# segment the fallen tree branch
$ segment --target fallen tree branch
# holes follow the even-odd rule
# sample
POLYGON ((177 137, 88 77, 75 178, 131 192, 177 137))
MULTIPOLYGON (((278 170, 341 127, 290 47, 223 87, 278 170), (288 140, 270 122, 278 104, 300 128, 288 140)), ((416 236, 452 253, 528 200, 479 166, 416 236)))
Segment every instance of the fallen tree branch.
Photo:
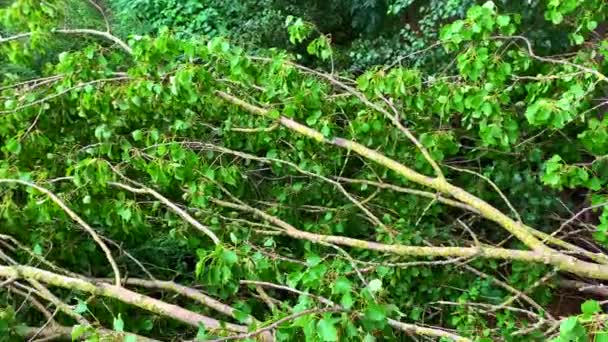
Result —
MULTIPOLYGON (((436 328, 424 327, 417 325, 401 322, 387 317, 388 324, 392 327, 407 333, 423 336, 438 337, 442 337, 451 339, 457 342, 471 342, 470 339, 448 332, 442 329, 436 328)), ((283 290, 310 297, 332 308, 343 309, 341 306, 324 297, 311 294, 290 287, 272 283, 259 281, 241 281, 241 283, 269 287, 283 290)), ((357 316, 361 317, 361 314, 357 313, 357 316)))
POLYGON ((241 333, 248 331, 247 326, 223 322, 217 320, 172 304, 167 303, 154 298, 143 295, 121 287, 104 283, 95 283, 91 281, 69 277, 33 267, 21 265, 14 266, 0 266, 0 277, 7 278, 16 278, 28 280, 34 280, 42 282, 52 286, 81 291, 94 295, 112 298, 154 313, 174 319, 193 327, 198 328, 200 324, 204 324, 207 329, 219 331, 224 330, 241 333))
MULTIPOLYGON (((35 336, 39 339, 36 341, 47 340, 62 339, 72 340, 72 332, 73 328, 71 327, 55 325, 50 325, 46 327, 39 327, 21 326, 17 327, 16 332, 22 337, 27 338, 31 338, 35 336)), ((131 333, 125 332, 118 332, 103 328, 94 328, 97 333, 102 337, 117 341, 121 341, 130 336, 134 337, 137 342, 161 342, 158 340, 131 333)))
POLYGON ((437 257, 481 257, 495 259, 527 261, 552 265, 559 269, 583 276, 599 279, 608 279, 608 266, 589 263, 561 253, 550 250, 546 251, 526 251, 484 246, 470 247, 443 247, 409 246, 395 244, 391 245, 341 236, 316 234, 299 230, 290 224, 276 217, 245 204, 239 204, 211 197, 210 201, 218 205, 237 210, 251 213, 283 229, 285 235, 295 238, 323 244, 333 244, 404 256, 437 257))
POLYGON ((343 309, 337 308, 323 308, 321 309, 310 309, 298 312, 284 317, 272 323, 267 326, 248 333, 232 336, 217 339, 209 340, 211 342, 221 342, 234 340, 238 340, 249 339, 258 336, 275 328, 286 322, 291 321, 303 316, 307 315, 324 313, 329 312, 338 312, 343 311, 343 309))
MULTIPOLYGON (((479 211, 482 216, 497 223, 516 237, 530 248, 542 251, 550 249, 534 236, 525 225, 512 219, 485 201, 448 182, 442 177, 433 178, 423 175, 408 167, 373 150, 353 141, 337 137, 327 138, 320 132, 284 116, 280 116, 278 120, 281 125, 295 132, 313 139, 318 142, 332 145, 353 151, 365 158, 375 162, 391 170, 413 182, 436 190, 444 194, 449 195, 479 211)), ((266 117, 270 116, 269 110, 248 103, 234 96, 222 91, 215 91, 218 96, 228 102, 241 108, 250 113, 266 117)))
MULTIPOLYGON (((202 293, 198 290, 169 281, 151 280, 132 278, 123 279, 123 284, 143 287, 167 290, 194 300, 221 313, 236 319, 237 315, 236 309, 202 293)), ((244 322, 246 324, 251 324, 256 321, 252 316, 248 316, 244 322)), ((107 279, 99 278, 98 281, 107 281, 107 279)))

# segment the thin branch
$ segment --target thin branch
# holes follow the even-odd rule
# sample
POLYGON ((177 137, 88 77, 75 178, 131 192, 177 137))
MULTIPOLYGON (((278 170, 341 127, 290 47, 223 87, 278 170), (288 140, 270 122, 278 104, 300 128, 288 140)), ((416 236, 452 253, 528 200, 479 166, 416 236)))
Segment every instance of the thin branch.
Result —
POLYGON ((515 295, 511 298, 514 300, 510 300, 503 305, 498 307, 503 308, 518 298, 522 298, 522 299, 540 312, 545 312, 550 319, 555 319, 545 309, 530 297, 523 292, 518 290, 517 289, 502 281, 493 276, 487 274, 478 270, 473 267, 468 265, 464 265, 464 268, 482 278, 488 279, 497 285, 505 289, 515 295))
POLYGON ((466 204, 445 197, 439 194, 421 190, 402 187, 388 183, 372 181, 368 180, 361 179, 357 179, 342 177, 334 177, 334 179, 347 183, 356 184, 364 184, 384 189, 388 189, 397 192, 415 195, 428 198, 435 199, 440 202, 451 206, 463 209, 479 214, 478 210, 466 204))
POLYGON ((393 319, 388 318, 388 324, 392 327, 407 333, 416 334, 416 335, 443 338, 447 338, 457 342, 472 342, 472 340, 449 332, 442 329, 434 328, 430 328, 412 324, 400 322, 393 319))
POLYGON ((114 259, 110 250, 93 228, 90 226, 53 193, 47 189, 27 181, 16 179, 0 179, 0 183, 15 184, 20 184, 35 189, 48 197, 66 213, 69 217, 80 225, 93 239, 97 243, 104 253, 113 270, 116 285, 120 287, 120 272, 117 264, 114 259))
POLYGON ((308 292, 301 291, 291 287, 281 285, 268 282, 261 281, 247 280, 240 280, 240 284, 249 285, 268 287, 287 291, 295 293, 313 298, 322 303, 329 306, 337 305, 330 300, 323 297, 308 293, 308 292))
POLYGON ((103 8, 93 0, 88 0, 89 3, 100 13, 103 18, 105 25, 107 34, 108 33, 112 32, 111 31, 109 22, 106 14, 103 8))
POLYGON ((509 208, 515 217, 519 222, 523 222, 520 215, 504 194, 496 184, 491 180, 487 177, 475 171, 468 169, 460 168, 448 165, 446 165, 447 167, 457 171, 472 174, 482 179, 488 183, 497 193, 509 208))
POLYGON ((596 70, 580 65, 565 60, 539 56, 535 54, 533 50, 532 45, 529 39, 523 36, 517 35, 512 36, 494 36, 490 38, 496 39, 507 40, 516 39, 520 40, 524 42, 526 46, 528 54, 533 58, 546 63, 566 65, 591 74, 595 75, 600 81, 608 82, 607 77, 600 72, 596 70))
POLYGON ((269 164, 276 163, 286 165, 305 175, 320 179, 334 186, 352 203, 356 206, 377 226, 388 232, 392 231, 363 204, 355 198, 338 182, 334 180, 316 173, 304 170, 294 163, 281 159, 261 157, 238 151, 236 151, 209 143, 195 142, 182 142, 180 143, 191 148, 197 148, 210 150, 222 153, 230 154, 245 159, 254 160, 269 164))
POLYGON ((108 184, 136 194, 147 194, 151 195, 160 201, 168 207, 180 217, 206 235, 212 240, 215 245, 219 245, 221 242, 219 238, 213 233, 209 227, 205 226, 199 222, 186 212, 170 201, 165 197, 160 194, 154 190, 150 188, 140 185, 140 188, 135 188, 131 186, 121 183, 115 182, 109 182, 108 184))
POLYGON ((47 320, 53 320, 53 316, 52 315, 43 304, 31 295, 31 291, 30 293, 23 291, 19 289, 14 286, 7 287, 9 292, 13 292, 18 295, 24 298, 24 300, 29 301, 35 309, 39 311, 47 320))
POLYGON ((550 234, 551 237, 555 237, 558 234, 567 226, 573 222, 577 219, 582 215, 588 211, 608 206, 608 202, 604 202, 584 208, 578 212, 569 219, 562 223, 559 228, 550 234))
POLYGON ((310 309, 301 311, 284 317, 265 327, 256 330, 252 332, 217 339, 209 340, 211 342, 219 342, 235 340, 249 339, 258 336, 275 328, 286 322, 291 321, 303 316, 307 315, 324 313, 329 312, 338 312, 343 311, 343 309, 335 308, 324 308, 320 309, 310 309))
POLYGON ((64 95, 74 90, 82 88, 88 85, 92 85, 100 83, 117 81, 129 79, 129 76, 118 76, 120 77, 98 79, 87 82, 81 83, 67 89, 60 91, 60 92, 32 102, 25 104, 13 109, 9 110, 0 111, 0 114, 8 114, 16 112, 21 110, 27 108, 46 102, 53 99, 64 95))
MULTIPOLYGON (((401 124, 399 117, 390 113, 385 109, 372 102, 362 93, 347 84, 336 79, 334 75, 323 73, 297 64, 290 62, 286 62, 287 64, 325 79, 331 83, 343 89, 347 92, 355 96, 367 106, 386 116, 418 149, 422 154, 425 159, 431 166, 434 170, 438 178, 443 179, 443 174, 438 164, 430 155, 428 151, 411 132, 410 130, 401 124)), ((249 56, 250 59, 256 60, 269 61, 269 59, 264 57, 249 56)))
MULTIPOLYGON (((100 31, 91 29, 52 29, 49 33, 57 33, 69 35, 91 35, 101 37, 112 42, 117 44, 122 49, 130 55, 133 55, 133 50, 123 41, 119 38, 107 32, 100 31)), ((35 34, 32 32, 25 32, 4 38, 0 38, 0 44, 12 41, 27 38, 35 34)))
MULTIPOLYGON (((423 336, 446 337, 458 342, 472 342, 469 339, 453 334, 441 329, 422 327, 417 325, 400 322, 390 318, 387 319, 389 325, 396 329, 406 332, 423 336)), ((241 281, 242 284, 249 284, 274 288, 283 290, 311 297, 324 304, 337 309, 341 309, 343 308, 327 298, 320 296, 314 295, 289 287, 271 283, 258 281, 241 281)), ((361 314, 357 313, 357 316, 361 317, 361 314)))
MULTIPOLYGON (((19 326, 15 331, 21 336, 25 338, 31 338, 35 335, 39 337, 38 342, 43 338, 46 340, 50 338, 54 339, 71 340, 73 327, 54 325, 50 325, 52 326, 40 327, 19 326)), ((125 332, 117 332, 109 329, 99 328, 93 329, 103 338, 109 339, 113 341, 126 340, 126 337, 130 336, 134 337, 137 342, 161 342, 158 340, 131 333, 125 332)))

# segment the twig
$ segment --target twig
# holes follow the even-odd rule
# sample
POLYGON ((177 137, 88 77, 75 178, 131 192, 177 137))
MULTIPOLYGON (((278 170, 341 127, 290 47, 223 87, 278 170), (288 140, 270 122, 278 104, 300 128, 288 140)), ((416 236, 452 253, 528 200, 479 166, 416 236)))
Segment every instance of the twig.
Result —
POLYGON ((98 10, 98 12, 102 15, 106 28, 106 32, 109 33, 111 32, 110 25, 107 17, 105 12, 102 7, 93 0, 88 0, 89 3, 98 10))
POLYGON ((276 307, 273 302, 272 299, 266 292, 262 286, 256 286, 255 288, 260 297, 266 304, 269 308, 270 310, 274 312, 276 309, 276 307))
POLYGON ((245 280, 240 280, 240 284, 248 285, 261 286, 273 288, 287 291, 295 293, 313 298, 322 303, 329 306, 333 306, 337 304, 326 298, 295 289, 295 288, 290 287, 263 281, 245 280))
POLYGON ((464 268, 473 273, 479 276, 489 280, 502 287, 513 294, 518 297, 516 299, 520 297, 529 304, 541 312, 545 312, 550 319, 554 319, 546 310, 535 301, 523 292, 518 290, 493 276, 491 276, 476 269, 468 265, 464 265, 464 268))
MULTIPOLYGON (((212 309, 223 314, 233 318, 237 318, 237 314, 236 309, 217 300, 193 288, 181 285, 171 281, 149 280, 134 278, 128 278, 123 280, 123 284, 148 288, 167 290, 191 299, 212 309)), ((256 321, 253 317, 250 316, 245 319, 244 323, 249 325, 256 321)), ((104 282, 108 279, 100 278, 96 281, 104 282)))
POLYGON ((47 310, 47 308, 35 298, 32 297, 32 292, 26 292, 19 289, 14 286, 9 286, 8 288, 9 292, 13 292, 20 296, 24 298, 25 301, 29 301, 32 305, 35 308, 48 320, 52 320, 53 318, 53 314, 47 310))
POLYGON ((563 228, 564 228, 577 219, 582 215, 588 211, 600 208, 608 205, 608 202, 604 202, 584 208, 578 212, 569 219, 562 223, 559 228, 550 234, 551 237, 554 237, 561 232, 563 228))
POLYGON ((277 327, 286 322, 294 320, 302 316, 330 312, 340 312, 345 310, 337 308, 324 308, 320 309, 316 309, 310 309, 306 310, 286 316, 278 320, 267 326, 248 333, 232 336, 217 339, 209 340, 211 342, 219 342, 235 340, 248 339, 259 335, 269 331, 277 327))
POLYGON ((403 193, 415 195, 428 198, 435 199, 440 202, 451 206, 463 209, 479 214, 478 210, 466 204, 445 197, 440 194, 435 193, 416 189, 407 188, 395 185, 389 183, 379 182, 361 179, 357 179, 342 177, 334 177, 336 180, 348 183, 357 184, 364 184, 369 185, 380 188, 387 189, 398 192, 403 193))
POLYGON ((119 76, 119 77, 99 79, 83 83, 77 85, 61 91, 60 92, 46 97, 18 107, 13 109, 9 110, 0 111, 0 114, 8 114, 16 112, 23 109, 37 105, 66 94, 73 90, 85 87, 85 86, 99 83, 117 81, 124 80, 130 78, 127 76, 119 76))
POLYGON ((544 62, 555 64, 567 65, 588 73, 595 75, 599 80, 603 81, 608 82, 607 77, 600 72, 596 70, 570 62, 566 60, 556 59, 545 57, 539 56, 534 53, 530 40, 523 36, 516 35, 512 36, 494 36, 490 38, 505 40, 516 39, 520 40, 524 42, 526 46, 528 54, 533 58, 538 60, 544 62))
POLYGON ((463 172, 475 175, 480 178, 486 181, 497 193, 509 208, 519 223, 523 222, 518 212, 517 211, 497 185, 491 180, 487 177, 475 171, 468 169, 460 168, 448 165, 446 165, 447 167, 455 170, 461 172, 463 172))
MULTIPOLYGON (((24 338, 30 338, 36 334, 40 338, 36 341, 44 341, 41 339, 50 340, 62 339, 71 340, 73 327, 54 325, 51 326, 43 327, 44 329, 37 327, 22 326, 17 328, 17 333, 24 338)), ((161 342, 158 340, 126 332, 117 332, 109 329, 99 328, 95 328, 95 331, 104 338, 108 338, 113 341, 121 341, 125 339, 129 336, 133 336, 137 342, 161 342)))
POLYGON ((350 194, 339 182, 319 174, 304 170, 294 163, 281 159, 260 157, 246 153, 233 150, 208 143, 198 142, 180 142, 190 148, 194 148, 205 149, 223 153, 229 154, 246 159, 259 161, 268 164, 276 163, 286 165, 305 175, 320 179, 335 186, 347 199, 365 213, 365 214, 373 223, 387 232, 391 231, 385 224, 359 201, 350 194))
MULTIPOLYGON (((297 68, 325 79, 331 83, 343 89, 347 92, 355 96, 367 106, 372 109, 373 109, 386 116, 419 150, 428 163, 429 163, 434 170, 438 178, 442 179, 444 178, 441 169, 437 163, 430 155, 428 151, 411 132, 410 130, 401 124, 399 117, 392 114, 383 108, 370 101, 365 95, 354 88, 336 79, 333 75, 320 72, 291 62, 285 62, 288 64, 297 68)), ((249 56, 250 59, 267 61, 270 59, 263 57, 249 56)))

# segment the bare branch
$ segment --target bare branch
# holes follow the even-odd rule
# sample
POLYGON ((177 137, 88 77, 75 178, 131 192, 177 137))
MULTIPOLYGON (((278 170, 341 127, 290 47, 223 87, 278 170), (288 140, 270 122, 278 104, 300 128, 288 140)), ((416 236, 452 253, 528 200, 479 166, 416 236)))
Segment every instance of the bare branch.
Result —
POLYGON ((571 62, 566 60, 552 58, 539 56, 534 53, 530 40, 523 36, 516 35, 512 36, 494 36, 491 38, 505 40, 517 39, 522 41, 525 43, 528 54, 533 58, 546 63, 566 65, 591 74, 595 75, 600 81, 608 82, 607 77, 600 72, 596 70, 580 65, 571 62))
MULTIPOLYGON (((110 41, 120 46, 121 50, 122 49, 130 55, 134 54, 133 53, 132 49, 123 41, 117 37, 107 32, 89 29, 54 29, 49 32, 52 33, 57 33, 69 35, 91 35, 101 37, 110 41)), ((0 44, 12 41, 21 39, 28 38, 34 34, 33 32, 25 32, 4 38, 0 38, 0 44)))

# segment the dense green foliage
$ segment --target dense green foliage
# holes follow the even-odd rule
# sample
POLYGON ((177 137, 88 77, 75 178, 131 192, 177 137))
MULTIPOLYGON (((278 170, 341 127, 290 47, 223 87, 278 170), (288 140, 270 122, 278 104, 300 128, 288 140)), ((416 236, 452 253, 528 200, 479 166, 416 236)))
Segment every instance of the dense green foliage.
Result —
MULTIPOLYGON (((345 68, 360 72, 370 66, 388 63, 401 56, 405 56, 423 48, 435 41, 442 23, 463 16, 467 8, 475 2, 468 0, 432 1, 427 3, 422 1, 353 0, 321 1, 270 0, 260 1, 182 1, 168 0, 156 1, 140 0, 134 1, 112 0, 109 4, 117 14, 117 25, 124 34, 156 32, 163 27, 169 27, 182 36, 201 34, 211 37, 225 36, 251 49, 266 47, 289 48, 283 26, 289 16, 301 18, 315 26, 319 34, 329 36, 337 53, 336 62, 340 68, 345 68)), ((443 54, 439 48, 410 61, 419 66, 426 65, 431 61, 438 63, 443 54)), ((328 67, 326 63, 306 59, 307 63, 328 67)))
POLYGON ((437 330, 479 341, 606 340, 602 311, 597 301, 585 301, 580 315, 562 319, 549 309, 560 281, 576 279, 598 284, 608 279, 605 251, 608 241, 608 124, 603 108, 608 70, 608 42, 598 29, 608 14, 608 6, 600 0, 550 0, 517 14, 518 4, 430 1, 425 7, 415 1, 206 1, 113 1, 112 29, 129 41, 124 47, 105 31, 103 18, 87 3, 16 1, 0 10, 0 98, 0 277, 9 279, 0 290, 0 340, 19 341, 49 320, 23 292, 57 312, 52 325, 74 327, 71 334, 93 340, 105 330, 136 333, 162 341, 231 336, 240 331, 187 323, 178 313, 154 309, 146 300, 156 298, 187 310, 253 330, 292 314, 305 313, 272 328, 277 341, 413 340, 416 334, 438 339, 437 330), (174 295, 176 291, 122 283, 148 297, 131 302, 102 288, 112 283, 117 269, 125 279, 171 280, 232 306, 233 315, 221 314, 209 304, 174 295), (449 254, 387 251, 373 245, 454 247, 449 254), (421 49, 418 68, 400 66, 398 56, 421 49), (70 285, 43 276, 39 268, 72 278, 70 285), (435 327, 434 334, 399 326, 399 322, 435 327), (385 157, 379 158, 344 142, 357 142, 385 157), (420 180, 392 165, 398 164, 426 176, 420 180), (106 243, 118 267, 112 265, 96 234, 106 243), (299 65, 295 61, 333 71, 325 73, 299 65), (253 280, 292 288, 254 286, 253 280), (36 277, 17 265, 36 266, 36 277), (95 28, 97 33, 68 31, 73 28, 95 28), (594 265, 593 275, 575 262, 594 265), (493 255, 490 247, 502 247, 505 255, 493 255), (350 244, 327 236, 359 239, 350 244), (11 40, 10 36, 29 31, 29 36, 11 40), (474 255, 459 254, 470 248, 480 249, 474 255), (74 281, 90 281, 95 290, 74 281), (550 252, 533 243, 550 246, 550 252))

